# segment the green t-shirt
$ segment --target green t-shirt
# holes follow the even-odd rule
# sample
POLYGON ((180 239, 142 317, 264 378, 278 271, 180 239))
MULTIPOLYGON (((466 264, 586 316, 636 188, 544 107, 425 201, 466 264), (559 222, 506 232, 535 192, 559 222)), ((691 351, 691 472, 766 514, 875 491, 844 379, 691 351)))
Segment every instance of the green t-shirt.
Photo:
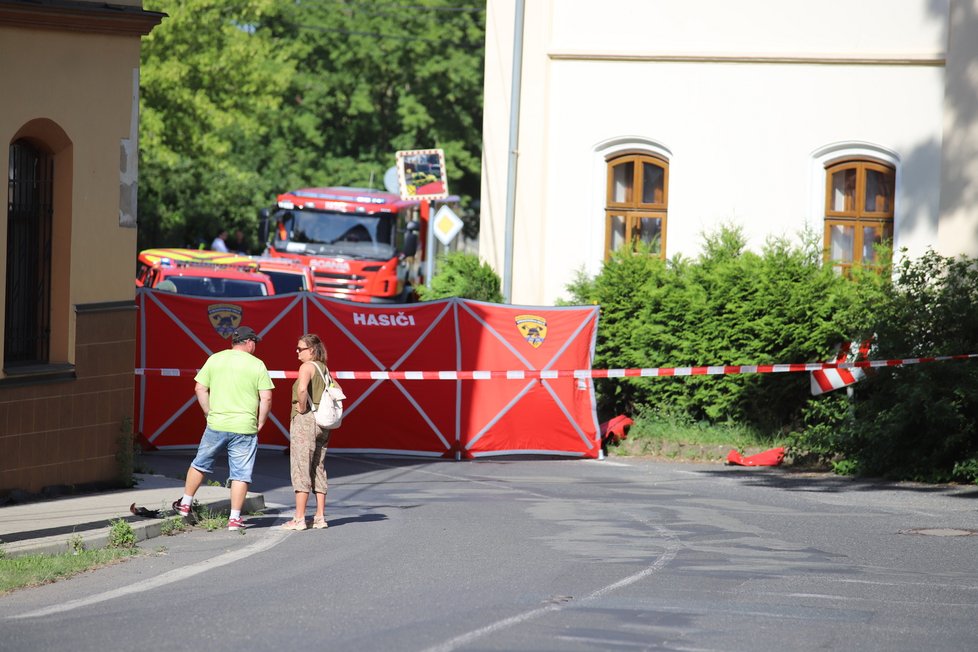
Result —
POLYGON ((209 401, 210 411, 207 418, 207 425, 215 430, 254 435, 258 432, 257 416, 259 404, 259 391, 273 389, 274 385, 262 360, 244 351, 229 349, 212 354, 195 377, 195 381, 209 388, 209 401))

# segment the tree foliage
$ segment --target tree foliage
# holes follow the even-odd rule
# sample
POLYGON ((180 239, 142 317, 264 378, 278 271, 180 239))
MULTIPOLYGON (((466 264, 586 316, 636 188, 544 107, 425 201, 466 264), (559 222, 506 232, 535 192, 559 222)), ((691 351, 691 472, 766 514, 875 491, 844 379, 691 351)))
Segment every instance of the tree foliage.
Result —
POLYGON ((251 233, 257 207, 268 202, 269 182, 261 174, 275 144, 275 127, 295 65, 265 30, 253 28, 278 10, 277 0, 147 0, 145 8, 168 13, 168 17, 144 40, 142 48, 139 213, 141 246, 190 244, 198 239, 209 241, 222 227, 242 226, 251 233))
POLYGON ((143 42, 141 82, 140 246, 181 245, 210 240, 221 227, 241 227, 253 239, 257 209, 271 204, 278 193, 301 186, 348 185, 378 188, 398 149, 444 148, 450 189, 467 205, 479 194, 485 1, 475 0, 463 6, 443 0, 412 0, 408 3, 324 0, 145 0, 145 8, 170 15, 143 42))
POLYGON ((431 288, 421 286, 418 290, 420 298, 425 301, 453 297, 499 303, 503 301, 500 278, 488 264, 480 261, 478 256, 464 252, 450 252, 439 257, 437 272, 432 279, 431 288))

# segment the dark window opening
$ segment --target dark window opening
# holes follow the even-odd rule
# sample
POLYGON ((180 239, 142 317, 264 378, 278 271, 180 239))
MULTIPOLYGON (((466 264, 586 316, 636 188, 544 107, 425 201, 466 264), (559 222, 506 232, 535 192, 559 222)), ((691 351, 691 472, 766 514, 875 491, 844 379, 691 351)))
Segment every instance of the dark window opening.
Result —
POLYGON ((18 140, 9 147, 7 228, 4 357, 5 368, 49 363, 51 304, 51 261, 53 198, 53 157, 23 140, 18 140))

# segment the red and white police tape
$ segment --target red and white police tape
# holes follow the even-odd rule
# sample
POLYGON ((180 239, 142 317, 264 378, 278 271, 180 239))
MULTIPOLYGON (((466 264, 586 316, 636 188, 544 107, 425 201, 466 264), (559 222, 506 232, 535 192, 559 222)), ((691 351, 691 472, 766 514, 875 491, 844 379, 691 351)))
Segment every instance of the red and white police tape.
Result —
MULTIPOLYGON (((864 369, 854 368, 856 369, 832 369, 818 370, 811 372, 811 394, 818 395, 852 385, 864 378, 867 373, 864 369)), ((860 343, 854 341, 841 343, 835 361, 839 363, 849 362, 864 361, 869 359, 869 354, 873 346, 875 336, 860 343)))
MULTIPOLYGON (((978 353, 901 359, 846 362, 798 363, 759 365, 698 366, 614 369, 526 370, 413 371, 333 371, 333 376, 340 380, 444 380, 547 379, 570 378, 579 379, 641 377, 668 377, 685 376, 809 372, 823 370, 881 368, 978 358, 978 353)), ((145 376, 195 376, 199 369, 137 368, 134 374, 145 376)), ((272 378, 297 378, 298 371, 268 371, 272 378)))

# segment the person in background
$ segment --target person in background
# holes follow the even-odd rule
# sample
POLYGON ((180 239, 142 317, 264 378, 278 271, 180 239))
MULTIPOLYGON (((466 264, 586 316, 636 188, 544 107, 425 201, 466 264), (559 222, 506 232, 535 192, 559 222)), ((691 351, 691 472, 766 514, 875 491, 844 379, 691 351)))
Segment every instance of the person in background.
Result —
POLYGON ((211 243, 210 249, 217 252, 228 253, 228 248, 226 244, 228 233, 226 229, 222 229, 211 243))
POLYGON ((304 530, 308 528, 305 515, 309 494, 315 494, 316 508, 312 525, 315 530, 328 527, 324 514, 327 489, 327 480, 324 463, 330 431, 322 428, 317 424, 310 403, 320 401, 326 386, 325 375, 328 370, 326 365, 327 351, 318 335, 309 333, 301 336, 297 342, 296 352, 300 365, 297 379, 293 385, 290 424, 290 468, 296 503, 295 517, 281 527, 288 530, 304 530))
POLYGON ((245 235, 241 229, 236 229, 234 236, 234 240, 232 244, 233 250, 236 253, 243 255, 248 255, 247 244, 245 241, 245 235))
POLYGON ((260 336, 250 327, 240 326, 232 332, 232 348, 212 354, 197 374, 195 390, 198 402, 206 418, 206 424, 197 453, 187 472, 183 497, 172 504, 173 508, 178 515, 189 518, 194 496, 207 474, 211 473, 216 455, 224 448, 228 456, 231 503, 228 530, 240 530, 245 527, 241 514, 251 477, 257 451, 258 433, 264 425, 271 410, 273 384, 263 361, 254 355, 260 336))

